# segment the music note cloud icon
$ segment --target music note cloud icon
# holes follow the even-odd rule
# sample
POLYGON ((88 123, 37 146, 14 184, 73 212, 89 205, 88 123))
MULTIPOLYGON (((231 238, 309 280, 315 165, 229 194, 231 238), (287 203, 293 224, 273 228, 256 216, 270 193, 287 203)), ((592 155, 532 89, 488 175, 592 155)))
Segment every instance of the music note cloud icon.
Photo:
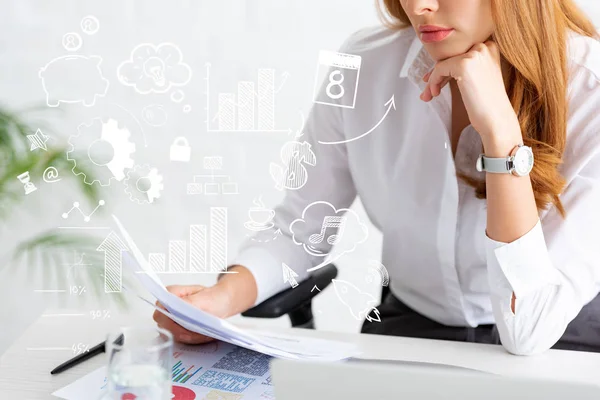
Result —
POLYGON ((347 208, 336 209, 331 203, 324 201, 315 201, 305 207, 301 215, 290 223, 289 230, 294 244, 302 247, 310 255, 316 257, 323 257, 322 261, 307 270, 309 272, 319 269, 336 260, 342 256, 355 250, 357 245, 365 242, 368 236, 368 226, 361 221, 356 212, 347 208), (351 240, 346 232, 352 232, 351 240), (327 233, 328 228, 335 231, 327 233))
POLYGON ((326 231, 329 228, 338 229, 337 233, 335 233, 326 238, 327 243, 331 245, 337 244, 340 240, 343 234, 346 223, 346 217, 342 216, 326 216, 321 227, 320 233, 310 235, 309 240, 310 243, 315 244, 321 243, 325 237, 326 231))

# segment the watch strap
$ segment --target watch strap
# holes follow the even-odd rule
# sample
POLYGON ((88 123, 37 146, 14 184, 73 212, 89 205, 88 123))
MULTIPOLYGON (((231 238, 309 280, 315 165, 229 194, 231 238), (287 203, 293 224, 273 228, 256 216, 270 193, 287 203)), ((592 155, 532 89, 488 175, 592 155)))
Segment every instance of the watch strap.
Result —
POLYGON ((511 173, 513 166, 512 157, 492 158, 482 155, 481 159, 483 170, 488 172, 497 173, 511 173))

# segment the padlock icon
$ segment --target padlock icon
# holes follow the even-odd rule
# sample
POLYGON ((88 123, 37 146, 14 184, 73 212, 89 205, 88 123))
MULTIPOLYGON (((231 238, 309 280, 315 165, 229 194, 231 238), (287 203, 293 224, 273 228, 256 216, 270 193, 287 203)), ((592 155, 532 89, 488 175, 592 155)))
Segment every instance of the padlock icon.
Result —
POLYGON ((176 138, 175 139, 170 148, 170 160, 173 161, 189 162, 191 155, 191 148, 186 138, 181 136, 176 138))

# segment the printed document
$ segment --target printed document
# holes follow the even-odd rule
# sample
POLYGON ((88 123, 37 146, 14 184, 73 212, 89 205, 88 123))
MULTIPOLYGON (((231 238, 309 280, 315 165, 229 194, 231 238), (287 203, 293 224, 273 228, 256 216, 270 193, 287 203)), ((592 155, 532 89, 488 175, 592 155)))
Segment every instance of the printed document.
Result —
MULTIPOLYGON (((173 396, 172 400, 199 400, 203 399, 212 400, 271 400, 275 398, 269 370, 270 356, 230 344, 218 341, 214 341, 206 344, 191 346, 180 344, 175 345, 172 373, 173 396)), ((52 394, 57 397, 68 400, 97 399, 106 391, 107 383, 106 367, 102 367, 52 394)))

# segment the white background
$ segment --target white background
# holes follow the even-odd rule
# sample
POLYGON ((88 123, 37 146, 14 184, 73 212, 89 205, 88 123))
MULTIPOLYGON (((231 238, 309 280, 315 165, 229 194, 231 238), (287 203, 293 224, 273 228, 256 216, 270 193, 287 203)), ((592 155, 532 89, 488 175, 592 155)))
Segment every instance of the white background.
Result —
MULTIPOLYGON (((275 128, 296 131, 301 128, 301 114, 306 115, 311 107, 318 53, 321 49, 336 50, 348 35, 365 26, 379 23, 373 1, 323 0, 287 1, 283 0, 146 0, 58 1, 0 0, 0 102, 14 111, 41 104, 47 110, 34 116, 51 128, 47 132, 57 143, 78 131, 76 126, 95 117, 122 119, 131 131, 137 149, 133 157, 137 164, 149 163, 163 174, 165 188, 160 199, 150 205, 133 203, 124 192, 123 183, 115 182, 102 194, 107 204, 88 224, 105 226, 112 211, 119 216, 144 252, 167 252, 167 241, 177 239, 186 240, 189 224, 206 223, 206 210, 209 205, 221 205, 229 208, 229 257, 233 257, 237 247, 249 232, 243 226, 253 199, 261 195, 267 207, 273 207, 283 196, 275 188, 268 169, 270 162, 279 162, 279 148, 294 136, 272 133, 206 133, 205 63, 211 62, 211 109, 216 110, 216 92, 236 92, 239 80, 256 80, 257 68, 275 68, 277 86, 286 70, 289 77, 276 97, 275 128), (68 32, 79 32, 84 44, 75 54, 102 56, 102 73, 110 82, 107 96, 98 100, 96 106, 87 108, 80 104, 60 106, 58 110, 45 107, 45 97, 38 71, 54 58, 69 54, 62 46, 62 36, 68 32), (164 43, 176 43, 194 72, 190 83, 182 89, 186 98, 179 104, 170 100, 169 93, 142 95, 118 82, 116 72, 117 66, 129 57, 131 50, 140 43, 164 43), (193 175, 205 173, 201 160, 206 156, 223 156, 223 172, 239 184, 240 195, 218 197, 210 200, 203 196, 187 196, 185 187, 193 175), (191 163, 169 162, 169 147, 176 136, 186 136, 192 148, 191 163), (141 119, 142 109, 149 104, 162 104, 169 115, 167 124, 159 129, 150 126, 141 119), (100 30, 93 36, 82 34, 80 20, 90 13, 100 20, 100 30), (124 107, 141 122, 142 130, 133 119, 114 104, 124 107), (181 111, 185 103, 192 107, 190 114, 181 111)), ((84 313, 96 308, 110 309, 115 306, 104 298, 33 293, 34 289, 59 287, 60 283, 39 272, 23 266, 15 268, 2 259, 0 277, 0 355, 29 323, 45 310, 80 310, 84 313)), ((6 253, 20 241, 48 228, 82 223, 67 223, 60 217, 78 198, 69 180, 51 185, 37 180, 38 190, 27 197, 8 223, 0 227, 0 255, 6 253)), ((329 289, 319 295, 313 304, 317 326, 321 329, 358 332, 360 325, 329 289)), ((365 259, 379 259, 381 237, 369 223, 369 241, 338 261, 339 278, 360 284, 365 282, 365 259)), ((167 276, 165 283, 196 283, 208 285, 214 283, 215 275, 167 276)), ((590 1, 582 2, 586 10, 598 15, 600 6, 590 1)), ((148 306, 132 302, 135 312, 150 313, 148 306)), ((363 284, 363 289, 379 297, 379 288, 363 284)), ((265 324, 290 325, 286 317, 265 324)), ((59 84, 70 85, 70 76, 58 76, 59 84)), ((88 319, 67 319, 66 323, 86 324, 88 319)), ((353 206, 364 219, 364 214, 358 200, 353 206)), ((102 324, 94 324, 89 329, 102 329, 102 324)), ((85 211, 94 205, 82 204, 85 211)), ((59 171, 64 177, 72 171, 59 171)))

